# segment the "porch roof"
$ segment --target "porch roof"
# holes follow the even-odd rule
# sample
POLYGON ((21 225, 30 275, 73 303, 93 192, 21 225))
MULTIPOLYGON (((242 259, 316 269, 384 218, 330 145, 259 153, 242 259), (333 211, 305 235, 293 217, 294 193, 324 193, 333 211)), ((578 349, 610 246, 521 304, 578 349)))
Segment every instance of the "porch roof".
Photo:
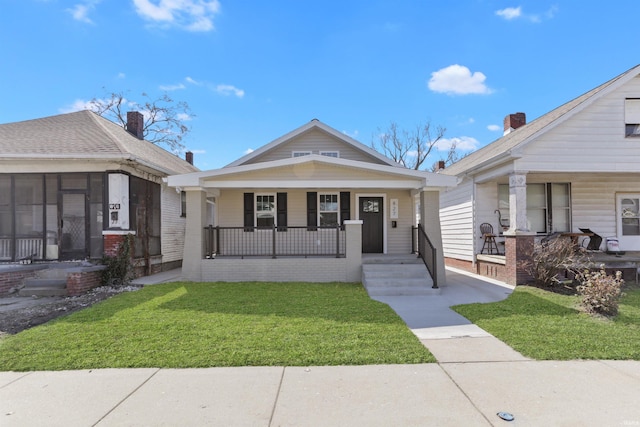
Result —
POLYGON ((441 188, 456 186, 456 177, 423 171, 418 171, 396 166, 390 166, 318 155, 304 156, 238 166, 229 166, 220 169, 168 176, 168 185, 173 187, 192 188, 359 188, 427 190, 437 191, 441 188))

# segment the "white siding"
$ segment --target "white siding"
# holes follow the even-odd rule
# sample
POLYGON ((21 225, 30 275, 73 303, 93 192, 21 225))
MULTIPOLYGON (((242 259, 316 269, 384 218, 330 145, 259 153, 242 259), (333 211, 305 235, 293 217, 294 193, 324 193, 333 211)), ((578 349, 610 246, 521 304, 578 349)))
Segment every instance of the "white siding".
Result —
POLYGON ((442 230, 443 248, 444 256, 469 261, 473 260, 474 245, 473 216, 473 184, 470 179, 458 185, 456 188, 441 192, 440 201, 440 218, 442 230))
POLYGON ((524 157, 516 161, 517 169, 529 171, 568 172, 576 171, 593 172, 627 171, 640 172, 640 164, 637 160, 640 156, 640 137, 625 137, 625 98, 640 98, 640 77, 636 77, 624 86, 597 100, 583 110, 544 134, 523 150, 524 157))
POLYGON ((185 218, 181 216, 181 203, 180 194, 176 192, 175 188, 168 187, 165 185, 161 185, 161 235, 162 259, 163 263, 181 260, 183 259, 184 240, 186 223, 185 218))
POLYGON ((293 151, 309 151, 315 154, 320 154, 320 151, 339 151, 339 157, 345 159, 369 162, 378 164, 382 164, 381 161, 330 135, 318 129, 313 129, 288 142, 284 143, 265 153, 251 160, 247 164, 291 158, 293 151))

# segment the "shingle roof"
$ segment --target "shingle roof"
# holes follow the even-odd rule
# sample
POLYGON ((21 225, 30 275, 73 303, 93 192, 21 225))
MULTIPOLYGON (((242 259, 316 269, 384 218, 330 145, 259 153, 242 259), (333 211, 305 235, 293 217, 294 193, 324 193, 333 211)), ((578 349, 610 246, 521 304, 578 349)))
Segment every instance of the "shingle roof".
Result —
POLYGON ((623 82, 640 74, 640 64, 595 88, 521 127, 472 153, 440 172, 450 175, 456 175, 470 171, 484 164, 489 163, 512 150, 547 128, 565 116, 574 112, 595 98, 605 90, 619 82, 623 82))
POLYGON ((120 126, 90 111, 85 110, 77 112, 6 124, 0 124, 0 158, 24 159, 35 158, 132 160, 168 174, 193 172, 199 169, 179 157, 147 141, 138 139, 120 126))

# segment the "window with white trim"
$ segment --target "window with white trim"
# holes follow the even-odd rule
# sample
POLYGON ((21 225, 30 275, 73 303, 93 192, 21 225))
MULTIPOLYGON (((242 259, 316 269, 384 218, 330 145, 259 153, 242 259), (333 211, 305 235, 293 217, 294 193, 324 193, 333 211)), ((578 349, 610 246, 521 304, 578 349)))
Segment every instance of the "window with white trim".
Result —
POLYGON ((633 98, 625 99, 625 136, 630 137, 640 137, 640 99, 633 98))
MULTIPOLYGON (((567 232, 571 231, 571 222, 570 183, 527 183, 527 220, 529 230, 541 234, 547 234, 553 232, 567 232)), ((499 184, 498 191, 498 206, 502 219, 509 218, 509 184, 499 184)))
POLYGON ((335 194, 319 194, 319 207, 318 211, 319 219, 319 226, 337 226, 339 223, 339 198, 337 193, 335 194))
POLYGON ((292 151, 292 157, 300 157, 310 155, 313 153, 310 151, 292 151))
POLYGON ((275 221, 276 213, 275 195, 271 194, 258 194, 256 197, 256 206, 255 210, 256 220, 256 226, 259 228, 270 228, 276 225, 275 221))
POLYGON ((337 158, 341 157, 339 155, 339 151, 320 151, 319 154, 324 156, 337 158))

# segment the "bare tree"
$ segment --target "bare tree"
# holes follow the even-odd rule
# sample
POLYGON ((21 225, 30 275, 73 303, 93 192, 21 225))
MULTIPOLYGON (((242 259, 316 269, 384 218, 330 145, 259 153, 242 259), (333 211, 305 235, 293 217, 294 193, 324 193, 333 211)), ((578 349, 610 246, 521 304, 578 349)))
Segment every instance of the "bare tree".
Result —
POLYGON ((127 111, 140 111, 144 116, 144 124, 143 133, 144 139, 155 144, 165 144, 172 152, 177 152, 184 148, 182 141, 190 129, 184 122, 194 117, 189 106, 184 100, 176 102, 166 93, 153 100, 146 92, 141 94, 144 101, 140 103, 127 99, 123 92, 111 92, 103 99, 93 98, 89 104, 89 109, 102 116, 111 119, 126 129, 127 117, 127 111))
POLYGON ((381 152, 398 163, 408 168, 418 170, 423 164, 436 145, 444 136, 446 129, 440 126, 433 129, 430 123, 416 125, 414 131, 399 130, 396 122, 391 122, 388 128, 383 131, 379 129, 378 141, 372 141, 371 147, 381 152))

